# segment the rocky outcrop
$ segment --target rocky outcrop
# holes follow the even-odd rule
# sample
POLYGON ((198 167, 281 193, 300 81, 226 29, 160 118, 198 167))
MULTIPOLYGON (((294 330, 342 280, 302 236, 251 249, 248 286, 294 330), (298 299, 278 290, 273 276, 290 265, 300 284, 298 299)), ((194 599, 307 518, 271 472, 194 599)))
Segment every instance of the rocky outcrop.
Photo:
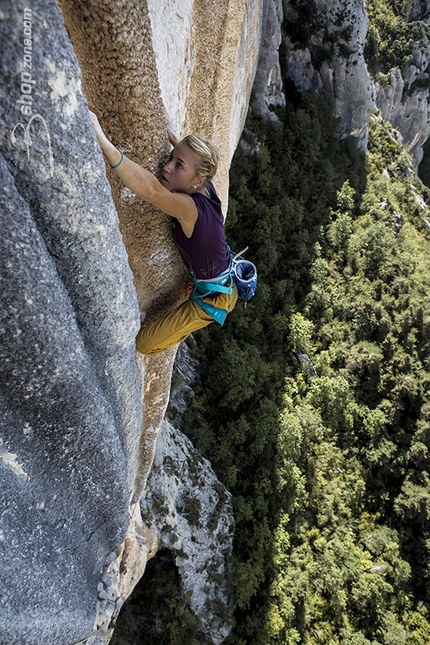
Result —
MULTIPOLYGON (((372 109, 378 107, 384 119, 389 120, 402 136, 403 144, 410 154, 416 169, 423 157, 423 145, 430 135, 429 96, 430 83, 428 69, 430 46, 429 38, 423 35, 421 42, 414 43, 411 52, 412 62, 403 69, 394 68, 386 75, 378 75, 376 80, 370 78, 364 58, 364 46, 367 29, 367 17, 363 0, 317 0, 307 3, 296 0, 277 0, 264 6, 262 40, 253 92, 252 108, 267 118, 276 118, 271 108, 284 105, 284 92, 283 81, 291 82, 300 92, 313 91, 333 96, 335 114, 340 120, 340 134, 354 136, 363 149, 367 144, 367 126, 372 109)), ((429 23, 428 3, 413 2, 407 20, 429 23)))
POLYGON ((156 529, 158 548, 166 548, 174 554, 180 577, 183 593, 189 600, 189 604, 200 624, 200 630, 216 645, 224 641, 232 628, 234 605, 231 588, 231 565, 234 522, 230 495, 214 474, 208 461, 200 457, 189 440, 166 420, 160 430, 154 462, 148 482, 147 493, 141 501, 143 518, 146 525, 156 529))
POLYGON ((408 21, 410 22, 419 20, 426 24, 430 24, 430 3, 426 0, 411 0, 410 6, 407 17, 408 21))
POLYGON ((409 34, 414 34, 415 42, 408 46, 404 64, 399 68, 390 69, 387 74, 380 74, 376 76, 375 89, 375 102, 380 111, 383 118, 389 121, 401 133, 403 146, 410 152, 415 169, 417 169, 423 157, 423 146, 430 134, 430 105, 429 101, 430 79, 429 71, 430 53, 430 42, 427 26, 430 22, 430 6, 428 1, 413 0, 410 4, 403 28, 409 27, 409 34))
POLYGON ((430 134, 429 101, 429 93, 430 79, 428 71, 428 65, 430 58, 430 42, 427 38, 427 45, 415 43, 412 63, 402 71, 397 68, 391 69, 385 83, 375 83, 376 106, 380 109, 382 117, 391 122, 396 129, 401 133, 403 145, 411 154, 414 167, 418 168, 423 156, 423 146, 430 134))
MULTIPOLYGON (((342 135, 351 135, 357 138, 358 144, 365 149, 367 142, 367 126, 372 109, 377 106, 385 120, 389 120, 402 136, 403 144, 412 156, 413 164, 417 169, 423 155, 422 147, 430 134, 429 103, 429 80, 428 67, 430 52, 430 41, 424 35, 422 41, 414 43, 411 53, 412 62, 403 69, 394 68, 384 77, 370 79, 364 58, 364 45, 367 28, 367 18, 364 3, 360 0, 319 0, 309 3, 303 3, 298 0, 279 1, 272 5, 267 15, 255 86, 256 97, 253 106, 259 112, 270 117, 270 105, 282 105, 283 90, 279 69, 278 51, 281 31, 283 53, 281 61, 285 79, 292 82, 301 93, 309 90, 333 95, 335 115, 339 117, 342 135)), ((429 23, 428 3, 413 2, 407 20, 429 23)))
POLYGON ((253 97, 252 108, 268 119, 275 118, 271 107, 281 107, 285 105, 285 97, 283 91, 282 73, 279 56, 279 50, 282 40, 282 31, 283 13, 282 0, 276 0, 272 2, 268 2, 264 5, 262 37, 257 69, 253 89, 253 97))
POLYGON ((155 458, 149 475, 145 493, 132 512, 126 539, 118 550, 107 556, 105 570, 98 583, 97 630, 89 639, 85 639, 82 645, 101 645, 109 641, 114 631, 116 620, 130 591, 139 581, 149 560, 160 550, 167 549, 172 553, 180 576, 182 593, 198 621, 199 633, 206 635, 202 642, 222 643, 228 635, 233 625, 234 600, 232 596, 232 549, 234 522, 230 495, 216 477, 208 461, 200 457, 188 438, 168 422, 164 421, 157 436, 155 458))
POLYGON ((150 19, 165 3, 120 1, 61 2, 61 14, 53 0, 10 3, 2 0, 0 7, 2 54, 1 208, 2 226, 2 311, 0 365, 1 426, 0 431, 1 520, 0 543, 2 562, 0 642, 10 645, 92 643, 107 642, 112 622, 157 547, 156 534, 142 524, 139 504, 155 454, 156 439, 168 401, 174 349, 152 358, 136 357, 134 341, 142 312, 149 318, 169 309, 182 298, 183 268, 172 242, 169 218, 140 202, 121 186, 103 159, 89 123, 87 101, 97 113, 107 133, 127 154, 156 173, 168 150, 161 87, 180 130, 198 129, 215 139, 222 150, 219 184, 220 194, 227 195, 227 169, 245 117, 257 54, 261 16, 260 2, 222 1, 215 5, 200 1, 169 4, 172 19, 189 23, 188 33, 178 30, 170 35, 174 41, 185 40, 185 66, 178 57, 171 69, 154 50, 154 43, 169 42, 169 30, 154 32, 150 19), (187 68, 179 79, 175 66, 187 68), (176 95, 168 89, 176 81, 176 95))
POLYGON ((372 87, 363 55, 364 45, 367 28, 367 19, 363 0, 317 0, 308 4, 292 0, 284 3, 283 40, 285 47, 284 63, 286 78, 294 83, 295 87, 302 92, 309 90, 331 94, 334 99, 335 115, 340 118, 342 132, 357 138, 359 145, 365 147, 367 140, 367 126, 374 102, 372 87))

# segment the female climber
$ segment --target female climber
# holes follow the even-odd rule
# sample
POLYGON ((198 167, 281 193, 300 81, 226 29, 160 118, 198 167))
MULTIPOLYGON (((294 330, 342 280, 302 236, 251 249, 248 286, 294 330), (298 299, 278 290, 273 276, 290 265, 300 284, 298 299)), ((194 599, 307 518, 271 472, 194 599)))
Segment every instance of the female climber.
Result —
POLYGON ((215 320, 223 325, 225 317, 235 306, 237 299, 237 288, 230 271, 231 255, 226 241, 221 203, 212 182, 217 169, 218 155, 214 146, 210 141, 198 134, 189 135, 179 142, 168 125, 169 140, 173 147, 170 159, 164 166, 159 181, 153 174, 129 159, 110 142, 104 133, 95 114, 90 112, 92 125, 102 150, 111 166, 125 185, 135 194, 173 218, 173 232, 175 241, 184 263, 188 270, 194 287, 191 297, 165 316, 148 324, 143 324, 136 338, 136 349, 143 354, 153 354, 158 353, 182 341, 191 333, 208 325, 215 320))

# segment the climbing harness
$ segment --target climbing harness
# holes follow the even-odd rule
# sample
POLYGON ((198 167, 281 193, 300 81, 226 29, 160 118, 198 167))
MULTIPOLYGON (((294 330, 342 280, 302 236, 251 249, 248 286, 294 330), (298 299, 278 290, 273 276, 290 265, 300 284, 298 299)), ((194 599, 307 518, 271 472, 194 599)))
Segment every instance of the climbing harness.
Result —
POLYGON ((195 302, 219 324, 223 326, 228 313, 230 312, 234 299, 234 290, 237 286, 238 298, 245 300, 245 306, 255 293, 257 282, 257 271, 254 264, 240 257, 248 250, 248 246, 244 250, 237 254, 231 253, 230 263, 227 269, 222 273, 212 278, 205 280, 198 280, 191 275, 189 279, 193 287, 192 291, 189 296, 195 302), (220 293, 231 294, 231 298, 227 310, 215 306, 209 303, 203 301, 203 299, 220 293))
POLYGON ((223 326, 228 313, 231 309, 234 298, 234 280, 231 269, 232 265, 231 260, 228 269, 219 275, 207 280, 198 280, 191 275, 189 279, 194 288, 189 297, 194 301, 219 324, 223 326), (207 302, 202 299, 214 295, 222 293, 231 295, 229 306, 227 310, 215 306, 207 302))

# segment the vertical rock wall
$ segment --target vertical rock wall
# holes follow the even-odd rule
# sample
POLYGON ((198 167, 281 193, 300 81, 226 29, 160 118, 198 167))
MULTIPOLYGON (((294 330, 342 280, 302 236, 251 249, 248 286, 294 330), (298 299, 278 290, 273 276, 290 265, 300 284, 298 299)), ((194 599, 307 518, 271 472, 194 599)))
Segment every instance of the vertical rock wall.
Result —
POLYGON ((312 3, 301 3, 294 0, 283 0, 284 15, 283 34, 286 53, 285 63, 287 76, 300 91, 312 90, 329 93, 334 97, 335 113, 340 119, 342 131, 357 138, 360 144, 365 147, 367 143, 367 125, 374 102, 373 92, 363 55, 365 37, 367 30, 367 18, 363 0, 318 0, 312 3))
POLYGON ((164 421, 161 427, 153 466, 149 478, 146 498, 142 500, 142 515, 157 537, 159 548, 169 549, 174 556, 181 581, 181 589, 200 625, 200 630, 213 645, 218 645, 224 641, 233 626, 234 600, 232 596, 232 557, 234 524, 231 496, 217 479, 208 461, 199 456, 191 442, 168 422, 164 421))
POLYGON ((382 117, 390 122, 402 134, 402 143, 411 155, 415 167, 417 169, 423 157, 423 146, 430 134, 429 99, 430 95, 428 66, 430 58, 430 40, 426 39, 425 43, 421 45, 415 43, 411 64, 402 70, 395 68, 390 70, 388 83, 383 85, 375 83, 376 106, 380 109, 382 117))
POLYGON ((0 170, 2 177, 0 193, 1 236, 0 415, 0 550, 1 556, 0 642, 4 645, 76 643, 93 632, 98 579, 112 552, 124 541, 129 520, 129 503, 135 477, 135 465, 141 421, 141 380, 135 357, 134 338, 139 325, 138 304, 100 152, 90 125, 85 97, 82 93, 79 68, 55 2, 35 0, 30 3, 18 1, 0 4, 1 78, 0 170))
POLYGON ((87 0, 61 2, 61 14, 53 0, 0 1, 0 31, 2 46, 2 107, 0 141, 2 244, 1 267, 0 428, 1 526, 0 644, 5 645, 93 643, 108 642, 119 609, 143 572, 146 561, 156 548, 154 535, 142 525, 138 501, 144 489, 155 451, 155 442, 168 399, 174 349, 152 358, 136 357, 134 342, 142 314, 150 318, 170 309, 181 300, 184 271, 172 241, 170 219, 139 201, 117 181, 116 174, 106 167, 88 120, 87 102, 97 114, 109 137, 134 159, 156 173, 169 151, 160 87, 168 88, 179 130, 197 129, 214 138, 222 150, 217 188, 226 199, 228 166, 244 121, 257 58, 261 15, 261 0, 231 0, 213 4, 199 1, 170 5, 180 25, 188 21, 189 31, 171 35, 166 27, 162 38, 177 44, 185 59, 181 76, 171 76, 175 67, 154 54, 153 44, 162 40, 152 29, 146 2, 87 0))
MULTIPOLYGON (((100 0, 78 3, 63 0, 60 7, 82 70, 84 90, 91 108, 97 113, 107 136, 133 160, 156 172, 167 155, 169 147, 152 43, 151 29, 147 9, 144 2, 134 3, 121 0, 111 3, 100 0)), ((120 228, 133 275, 141 312, 149 318, 166 312, 179 302, 183 294, 184 273, 181 261, 173 243, 170 218, 134 196, 120 183, 115 172, 108 167, 107 171, 120 224, 120 228)), ((170 377, 174 352, 170 350, 160 355, 138 359, 145 375, 143 391, 143 423, 133 500, 137 501, 142 493, 153 457, 155 440, 168 400, 170 377)))
MULTIPOLYGON (((362 0, 317 0, 313 2, 301 2, 297 0, 277 0, 266 5, 261 49, 254 91, 255 99, 253 106, 259 113, 270 117, 270 105, 282 105, 283 99, 279 57, 279 45, 282 39, 283 46, 282 63, 286 79, 292 82, 300 92, 311 90, 333 96, 335 113, 340 119, 341 133, 356 137, 360 146, 365 148, 367 144, 367 127, 372 108, 379 108, 384 119, 389 120, 402 136, 404 146, 411 154, 414 165, 418 167, 423 155, 423 146, 430 133, 429 100, 429 79, 428 66, 430 55, 429 39, 427 35, 422 36, 421 42, 411 43, 411 61, 402 68, 392 68, 382 84, 370 79, 364 57, 364 46, 367 29, 367 18, 365 4, 362 0)), ((412 2, 407 19, 428 25, 428 3, 412 2)))
POLYGON ((276 0, 270 3, 265 3, 263 18, 262 38, 258 63, 253 90, 253 103, 252 107, 266 118, 276 118, 270 108, 285 106, 285 99, 283 91, 283 84, 279 53, 279 49, 282 41, 282 34, 283 12, 282 0, 276 0))
POLYGON ((152 39, 156 60, 159 83, 164 104, 176 127, 179 138, 193 131, 200 131, 214 141, 220 153, 220 165, 216 181, 217 188, 226 213, 228 192, 228 169, 239 140, 245 120, 259 52, 264 0, 176 0, 167 3, 163 0, 148 0, 148 9, 151 23, 152 39))

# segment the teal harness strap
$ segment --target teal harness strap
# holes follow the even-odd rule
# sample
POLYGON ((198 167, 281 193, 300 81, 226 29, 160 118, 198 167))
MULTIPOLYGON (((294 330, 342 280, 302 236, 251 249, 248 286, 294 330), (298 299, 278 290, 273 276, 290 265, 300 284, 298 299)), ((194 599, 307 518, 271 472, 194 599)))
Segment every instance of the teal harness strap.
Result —
MULTIPOLYGON (((192 277, 190 278, 194 286, 194 290, 189 297, 194 301, 221 326, 223 326, 228 313, 228 311, 215 306, 209 303, 201 301, 202 299, 212 295, 220 293, 229 294, 233 294, 234 282, 230 268, 227 271, 209 280, 198 280, 192 277)), ((230 309, 231 303, 228 308, 230 309)))
POLYGON ((213 318, 215 322, 222 326, 224 325, 228 313, 225 309, 218 308, 206 302, 204 302, 197 297, 193 297, 193 294, 190 294, 190 299, 194 300, 205 312, 213 318))
POLYGON ((199 298, 203 298, 216 293, 232 294, 232 287, 224 286, 219 284, 213 283, 206 283, 200 286, 197 281, 193 281, 194 287, 193 295, 199 298))

